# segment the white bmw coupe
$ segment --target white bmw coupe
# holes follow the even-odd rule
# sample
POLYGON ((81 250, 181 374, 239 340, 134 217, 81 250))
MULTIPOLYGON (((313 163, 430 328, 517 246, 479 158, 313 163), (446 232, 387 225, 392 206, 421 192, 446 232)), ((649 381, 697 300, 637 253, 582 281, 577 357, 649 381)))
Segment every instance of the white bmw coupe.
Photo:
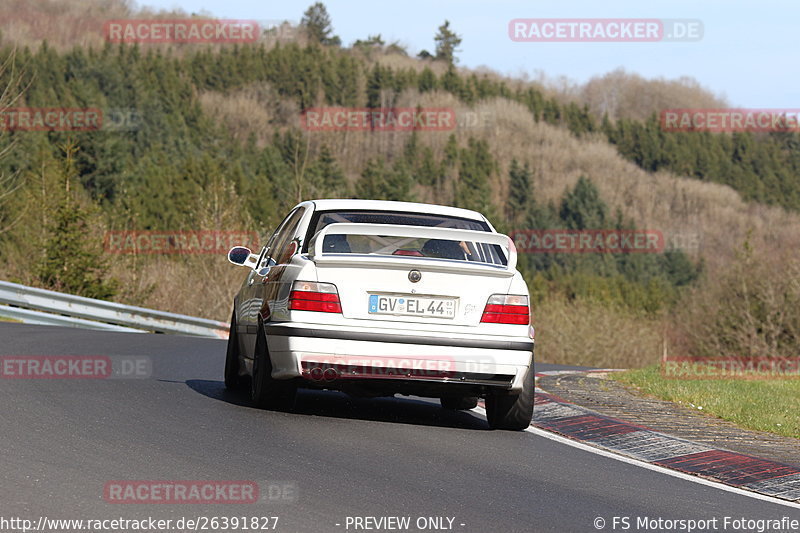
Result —
POLYGON ((299 387, 339 390, 354 395, 379 396, 405 394, 439 398, 444 409, 472 409, 483 396, 490 428, 522 430, 531 422, 534 392, 533 339, 527 286, 516 268, 517 254, 510 237, 497 233, 483 214, 464 209, 415 203, 363 200, 317 200, 300 203, 286 216, 259 254, 241 246, 231 249, 227 258, 234 264, 249 267, 248 275, 235 297, 225 367, 225 385, 231 389, 248 383, 252 402, 263 408, 291 408, 299 387))

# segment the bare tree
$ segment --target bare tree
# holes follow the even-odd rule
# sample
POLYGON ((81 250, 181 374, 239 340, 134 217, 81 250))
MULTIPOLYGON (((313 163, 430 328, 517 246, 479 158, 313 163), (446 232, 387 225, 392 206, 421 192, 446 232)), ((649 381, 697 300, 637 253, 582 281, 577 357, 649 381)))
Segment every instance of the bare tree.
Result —
MULTIPOLYGON (((0 234, 7 232, 16 225, 25 213, 24 209, 15 217, 7 216, 8 210, 6 206, 13 194, 21 188, 23 184, 22 174, 19 170, 10 173, 0 170, 0 234)), ((22 73, 16 69, 16 47, 0 66, 0 78, 8 76, 9 81, 0 94, 0 115, 4 113, 18 101, 27 87, 20 88, 22 80, 22 73)), ((0 156, 0 161, 9 155, 16 143, 16 139, 11 139, 5 124, 5 120, 0 116, 0 156)))

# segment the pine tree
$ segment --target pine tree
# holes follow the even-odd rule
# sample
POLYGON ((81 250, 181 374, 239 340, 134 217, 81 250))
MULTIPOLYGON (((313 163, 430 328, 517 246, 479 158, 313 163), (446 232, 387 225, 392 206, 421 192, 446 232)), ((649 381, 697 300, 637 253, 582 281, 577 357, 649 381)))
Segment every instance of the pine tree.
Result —
POLYGON ((392 82, 392 76, 390 68, 382 67, 380 63, 375 63, 368 76, 367 85, 367 107, 374 108, 390 107, 393 104, 390 102, 386 102, 384 98, 384 89, 388 88, 392 82))
POLYGON ((444 159, 444 164, 449 167, 453 167, 457 164, 459 156, 459 150, 457 140, 455 135, 451 134, 448 138, 447 142, 444 149, 445 158, 444 159))
POLYGON ((560 217, 568 229, 605 229, 607 221, 607 207, 600 197, 599 192, 595 186, 588 178, 581 176, 572 190, 566 192, 561 202, 560 217))
POLYGON ((416 173, 419 183, 425 186, 434 186, 436 191, 440 191, 443 184, 446 172, 444 166, 435 159, 432 149, 427 146, 423 148, 422 156, 416 166, 416 173))
POLYGON ((441 88, 446 91, 459 97, 461 97, 464 90, 464 84, 454 65, 451 64, 441 78, 440 83, 441 88))
POLYGON ((421 73, 419 77, 418 86, 418 90, 421 92, 426 92, 431 91, 437 88, 437 80, 435 75, 431 69, 426 66, 421 73))
POLYGON ((458 61, 454 54, 458 51, 457 48, 462 42, 462 38, 450 29, 450 24, 448 20, 445 20, 444 24, 438 28, 438 32, 434 39, 436 44, 435 51, 435 59, 444 61, 451 65, 455 64, 458 61))
POLYGON ((383 159, 377 158, 368 161, 356 186, 356 197, 364 199, 369 199, 403 201, 414 201, 411 191, 413 180, 409 167, 402 160, 398 160, 392 168, 388 167, 383 159))
POLYGON ((509 171, 509 195, 506 210, 506 216, 508 221, 513 225, 518 225, 527 212, 535 208, 535 202, 532 193, 532 176, 529 164, 526 162, 522 168, 516 159, 512 160, 509 171))
POLYGON ((415 129, 406 142, 403 149, 403 158, 406 163, 411 166, 415 165, 419 155, 420 148, 419 135, 415 129))
POLYGON ((88 238, 92 233, 90 223, 93 213, 88 209, 83 207, 76 201, 70 188, 77 174, 74 164, 75 146, 70 144, 64 147, 65 155, 62 173, 65 186, 64 194, 55 211, 49 225, 46 239, 43 246, 44 255, 36 266, 36 272, 40 283, 46 288, 91 298, 110 299, 117 293, 117 281, 107 278, 108 265, 102 251, 94 240, 88 238))
POLYGON ((324 45, 341 46, 341 40, 338 36, 332 35, 333 31, 331 19, 323 2, 316 2, 305 11, 299 25, 305 30, 311 41, 324 45))
POLYGON ((365 199, 386 199, 386 187, 388 172, 385 166, 383 159, 375 158, 368 161, 356 185, 356 194, 358 198, 365 199))
POLYGON ((327 145, 323 145, 309 173, 311 177, 310 188, 313 196, 320 198, 344 198, 348 196, 348 185, 345 177, 334 156, 327 145))
POLYGON ((455 201, 457 206, 478 211, 485 214, 489 213, 491 206, 491 197, 490 178, 496 169, 496 164, 489 150, 488 142, 484 140, 477 140, 470 137, 467 147, 461 150, 455 201))
POLYGON ((292 189, 291 196, 298 202, 306 199, 307 192, 306 188, 308 177, 306 173, 309 165, 308 140, 303 138, 299 131, 295 130, 289 130, 281 136, 277 131, 273 137, 273 143, 278 149, 285 164, 291 172, 292 189))
POLYGON ((407 201, 415 201, 416 199, 411 190, 414 183, 413 170, 412 166, 402 159, 396 160, 388 177, 386 200, 407 201))

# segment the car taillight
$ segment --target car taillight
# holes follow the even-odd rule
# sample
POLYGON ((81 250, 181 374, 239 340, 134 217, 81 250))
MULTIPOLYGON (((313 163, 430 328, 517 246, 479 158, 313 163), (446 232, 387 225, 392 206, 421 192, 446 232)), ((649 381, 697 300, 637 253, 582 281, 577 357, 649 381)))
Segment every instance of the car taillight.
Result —
POLYGON ((481 319, 481 323, 492 323, 515 324, 528 325, 530 322, 530 312, 528 304, 528 297, 523 295, 492 295, 488 300, 481 319))
POLYGON ((326 283, 295 281, 292 288, 289 299, 289 310, 295 310, 312 311, 334 313, 341 313, 342 311, 338 293, 336 286, 330 283, 326 283))

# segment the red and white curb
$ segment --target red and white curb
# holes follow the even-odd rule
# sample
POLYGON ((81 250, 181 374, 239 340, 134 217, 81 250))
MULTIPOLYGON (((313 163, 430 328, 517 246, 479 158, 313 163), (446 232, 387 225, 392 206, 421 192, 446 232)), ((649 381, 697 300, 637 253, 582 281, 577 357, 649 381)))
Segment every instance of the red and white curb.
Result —
MULTIPOLYGON (((531 426, 550 432, 643 462, 722 483, 726 485, 791 502, 800 503, 800 468, 756 457, 711 447, 662 433, 640 426, 602 415, 549 394, 537 387, 535 393, 534 417, 531 426)), ((543 372, 536 375, 551 375, 557 372, 543 372)), ((559 375, 575 371, 558 371, 559 375)))

